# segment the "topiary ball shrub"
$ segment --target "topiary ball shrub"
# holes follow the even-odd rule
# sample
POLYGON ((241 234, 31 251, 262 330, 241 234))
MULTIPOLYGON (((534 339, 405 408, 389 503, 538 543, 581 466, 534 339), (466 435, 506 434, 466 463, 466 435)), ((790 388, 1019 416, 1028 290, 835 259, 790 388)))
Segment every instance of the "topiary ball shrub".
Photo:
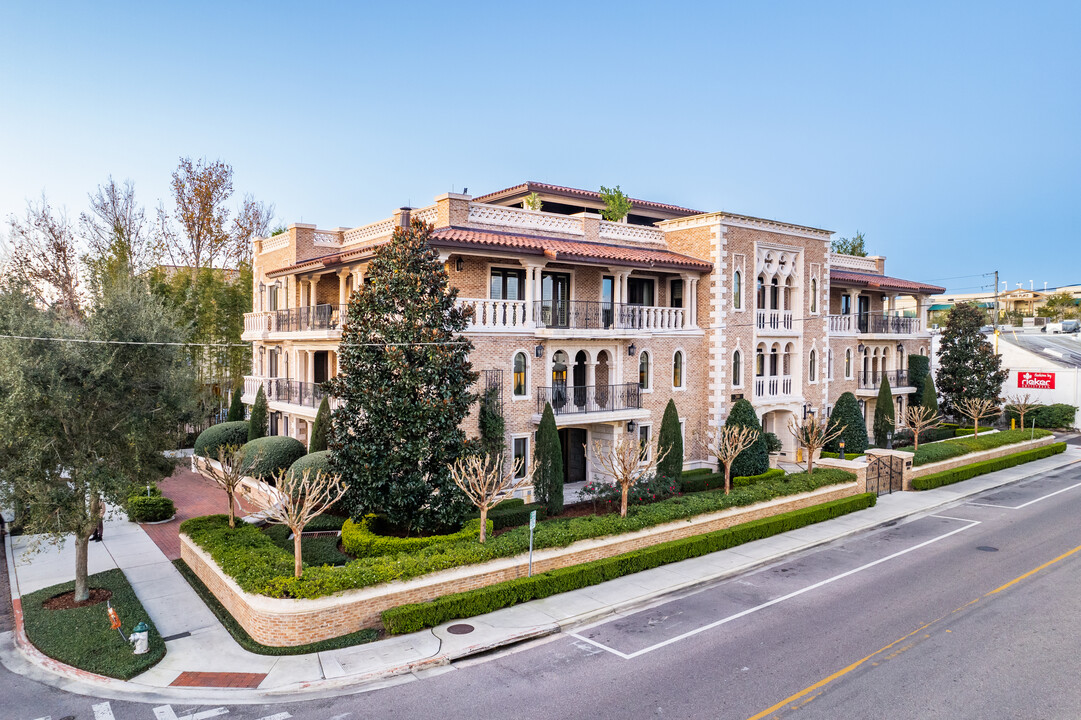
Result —
POLYGON ((302 443, 295 439, 287 436, 268 436, 247 442, 241 447, 243 469, 246 475, 261 480, 272 480, 279 471, 288 469, 298 460, 306 454, 306 449, 302 443))
POLYGON ((845 428, 841 435, 828 442, 823 450, 833 453, 839 453, 841 440, 845 442, 845 449, 846 455, 863 453, 869 445, 869 440, 864 416, 853 393, 845 392, 839 398, 829 418, 829 428, 834 429, 841 425, 845 428))
POLYGON ((330 473, 330 451, 324 450, 306 454, 298 459, 291 465, 289 469, 293 474, 300 475, 306 470, 311 470, 314 474, 317 470, 326 473, 330 473))
POLYGON ((233 445, 239 447, 248 442, 249 425, 247 421, 236 421, 217 424, 206 429, 197 438, 194 445, 194 454, 198 457, 209 457, 213 460, 217 458, 219 448, 226 445, 233 445))
POLYGON ((138 523, 166 521, 175 515, 175 505, 170 498, 162 496, 133 496, 128 499, 127 506, 127 513, 130 521, 138 523))

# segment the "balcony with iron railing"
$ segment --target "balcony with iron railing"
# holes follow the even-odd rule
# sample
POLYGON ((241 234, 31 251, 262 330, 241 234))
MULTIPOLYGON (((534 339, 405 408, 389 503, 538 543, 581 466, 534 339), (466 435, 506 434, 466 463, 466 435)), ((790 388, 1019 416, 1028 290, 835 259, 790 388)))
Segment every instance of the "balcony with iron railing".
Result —
POLYGON ((546 403, 550 403, 556 416, 596 413, 611 413, 620 411, 641 409, 641 388, 637 382, 611 385, 579 386, 558 385, 550 387, 539 387, 536 391, 536 405, 538 414, 542 413, 546 403))
POLYGON ((862 390, 876 390, 880 389, 884 379, 888 379, 891 389, 909 386, 908 370, 873 370, 871 371, 861 371, 858 375, 858 387, 862 390))
POLYGON ((898 315, 887 315, 864 313, 855 314, 830 315, 828 319, 829 333, 836 335, 878 334, 901 335, 908 335, 921 333, 922 323, 918 317, 905 317, 898 315))
POLYGON ((313 306, 306 306, 284 309, 246 313, 244 317, 244 339, 256 339, 271 333, 324 333, 331 337, 339 332, 347 314, 348 305, 341 305, 322 304, 313 306))
POLYGON ((330 397, 324 388, 322 383, 305 382, 286 378, 263 378, 252 376, 245 376, 244 381, 243 401, 249 404, 254 401, 260 387, 263 388, 267 401, 317 409, 324 397, 330 397))

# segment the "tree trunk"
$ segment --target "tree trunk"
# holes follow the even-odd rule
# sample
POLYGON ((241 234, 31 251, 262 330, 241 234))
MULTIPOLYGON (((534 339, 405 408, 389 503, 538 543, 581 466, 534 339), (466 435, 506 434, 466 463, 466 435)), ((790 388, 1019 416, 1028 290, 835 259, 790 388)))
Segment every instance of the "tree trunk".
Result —
POLYGON ((730 491, 731 473, 730 466, 730 462, 724 466, 725 474, 725 485, 724 483, 725 494, 728 495, 730 491))
POLYGON ((74 602, 81 602, 89 599, 88 574, 88 543, 89 533, 76 533, 75 542, 76 557, 74 602))
POLYGON ((814 449, 809 447, 807 449, 808 453, 807 460, 807 472, 809 476, 813 474, 813 459, 814 449))
POLYGON ((628 502, 629 484, 625 483, 621 483, 621 517, 627 517, 628 502))
POLYGON ((295 577, 300 578, 302 575, 302 527, 295 528, 291 528, 294 535, 294 545, 295 567, 294 566, 295 577))
POLYGON ((483 544, 486 539, 486 526, 488 507, 485 505, 480 508, 480 527, 479 542, 483 544))
POLYGON ((234 492, 231 490, 227 490, 228 501, 229 505, 229 526, 231 529, 235 528, 234 499, 234 492))

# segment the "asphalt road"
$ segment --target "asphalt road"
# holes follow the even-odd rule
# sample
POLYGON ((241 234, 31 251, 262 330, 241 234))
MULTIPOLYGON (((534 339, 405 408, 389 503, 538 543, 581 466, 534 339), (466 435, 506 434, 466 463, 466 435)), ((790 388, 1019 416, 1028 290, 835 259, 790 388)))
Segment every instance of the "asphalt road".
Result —
POLYGON ((1007 331, 1003 336, 1007 340, 1044 357, 1051 361, 1069 367, 1081 367, 1081 339, 1075 334, 1058 334, 1035 332, 1023 332, 1007 331))
POLYGON ((161 720, 210 718, 337 720, 368 718, 762 718, 1077 718, 1081 713, 1081 683, 1077 683, 1081 630, 1081 467, 1076 465, 991 492, 925 517, 851 537, 644 610, 486 658, 478 658, 379 690, 326 700, 268 706, 188 707, 98 701, 62 693, 0 670, 0 719, 161 720))

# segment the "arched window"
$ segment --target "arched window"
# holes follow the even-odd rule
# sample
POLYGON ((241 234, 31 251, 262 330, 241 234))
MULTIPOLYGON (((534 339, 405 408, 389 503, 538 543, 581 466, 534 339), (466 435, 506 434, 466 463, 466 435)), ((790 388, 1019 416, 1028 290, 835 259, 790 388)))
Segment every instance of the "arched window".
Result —
POLYGON ((812 314, 817 313, 817 279, 812 278, 810 285, 810 311, 812 314))
POLYGON ((846 349, 845 354, 845 378, 852 378, 852 353, 851 349, 846 349))
POLYGON ((650 361, 649 352, 643 351, 640 356, 639 371, 639 385, 641 390, 648 390, 650 387, 650 361))
POLYGON ((742 305, 742 276, 741 272, 737 270, 733 276, 733 309, 740 309, 742 305))
POLYGON ((765 373, 765 356, 763 347, 760 346, 756 352, 756 364, 755 371, 757 377, 764 377, 765 373))
POLYGON ((926 348, 922 347, 920 349, 920 354, 921 356, 925 356, 926 354, 926 348))
POLYGON ((564 351, 560 350, 555 353, 553 357, 552 376, 552 387, 551 391, 553 408, 558 409, 562 408, 566 402, 567 374, 567 366, 569 359, 567 355, 564 351))
POLYGON ((827 355, 827 379, 833 379, 833 356, 832 349, 829 349, 827 355))
POLYGON ((757 279, 757 309, 766 309, 766 289, 764 277, 760 275, 757 279))
POLYGON ((774 310, 779 309, 780 295, 780 287, 778 279, 776 277, 772 279, 770 286, 770 309, 774 310))
POLYGON ((526 374, 527 360, 524 352, 519 352, 515 354, 513 361, 513 395, 519 397, 527 395, 527 387, 526 374))
POLYGON ((771 377, 777 376, 779 371, 779 349, 777 345, 775 345, 771 348, 769 366, 769 373, 771 377))
POLYGON ((683 355, 682 351, 676 351, 673 357, 673 379, 672 384, 673 388, 683 388, 683 355))
POLYGON ((813 382, 817 381, 816 356, 816 350, 811 350, 809 354, 809 380, 813 382))
POLYGON ((732 366, 733 386, 742 386, 742 365, 741 352, 737 350, 733 353, 732 366))

